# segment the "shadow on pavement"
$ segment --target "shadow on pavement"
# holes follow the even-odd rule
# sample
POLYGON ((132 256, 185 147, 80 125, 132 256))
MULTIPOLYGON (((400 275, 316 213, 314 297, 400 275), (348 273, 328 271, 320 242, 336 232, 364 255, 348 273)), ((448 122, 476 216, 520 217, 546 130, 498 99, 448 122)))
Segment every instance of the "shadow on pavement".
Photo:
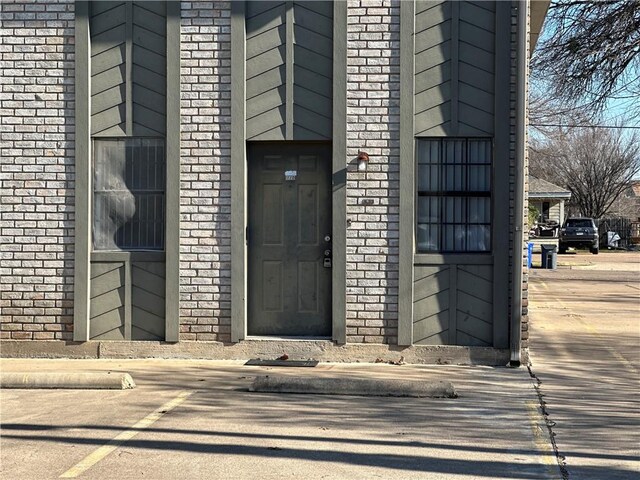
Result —
MULTIPOLYGON (((409 472, 438 472, 450 474, 472 474, 477 477, 498 478, 540 479, 540 464, 524 463, 518 465, 518 471, 514 471, 513 464, 509 462, 467 460, 463 459, 445 459, 431 456, 417 455, 375 454, 348 452, 337 450, 316 450, 271 446, 264 447, 218 443, 201 443, 172 440, 163 441, 157 440, 139 440, 133 439, 126 442, 126 448, 213 454, 231 456, 268 457, 272 458, 306 460, 314 461, 378 467, 388 467, 409 472)), ((18 440, 22 439, 43 442, 51 442, 102 446, 105 439, 51 436, 37 436, 9 434, 3 437, 18 440)), ((613 470, 587 467, 579 478, 612 478, 617 473, 613 470)), ((627 474, 630 472, 622 471, 620 473, 627 474)), ((451 447, 447 445, 441 448, 451 447)), ((482 452, 482 448, 476 450, 482 452)))

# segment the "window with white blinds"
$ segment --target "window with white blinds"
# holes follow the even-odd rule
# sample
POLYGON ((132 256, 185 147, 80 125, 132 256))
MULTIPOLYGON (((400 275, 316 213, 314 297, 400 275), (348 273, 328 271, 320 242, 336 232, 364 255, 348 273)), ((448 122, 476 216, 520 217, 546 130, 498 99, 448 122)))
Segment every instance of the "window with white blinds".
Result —
POLYGON ((417 139, 417 207, 416 244, 418 253, 448 253, 489 252, 491 248, 491 198, 492 142, 488 139, 417 139))
POLYGON ((94 250, 162 250, 164 246, 165 194, 165 143, 163 139, 143 138, 121 138, 117 139, 94 139, 94 163, 93 242, 94 250))

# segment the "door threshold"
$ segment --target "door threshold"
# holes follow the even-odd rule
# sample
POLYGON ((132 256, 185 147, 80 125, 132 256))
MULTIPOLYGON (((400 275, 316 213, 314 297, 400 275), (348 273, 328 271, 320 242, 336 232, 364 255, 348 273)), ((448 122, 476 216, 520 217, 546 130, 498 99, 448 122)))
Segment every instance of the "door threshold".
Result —
POLYGON ((332 337, 308 336, 257 336, 249 335, 245 337, 245 340, 250 341, 301 341, 299 342, 306 341, 332 341, 332 337))

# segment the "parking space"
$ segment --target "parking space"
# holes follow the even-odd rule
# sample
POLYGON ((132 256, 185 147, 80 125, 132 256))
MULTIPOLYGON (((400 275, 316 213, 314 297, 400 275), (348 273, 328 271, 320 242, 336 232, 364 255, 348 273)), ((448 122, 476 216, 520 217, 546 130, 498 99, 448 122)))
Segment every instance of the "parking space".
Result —
POLYGON ((113 479, 279 479, 290 478, 323 479, 400 478, 441 479, 556 479, 559 475, 537 407, 537 399, 526 369, 479 367, 329 364, 307 369, 246 367, 237 362, 181 361, 92 361, 2 360, 4 371, 31 369, 58 371, 62 369, 129 371, 139 386, 129 391, 77 391, 5 390, 0 393, 2 404, 2 478, 43 480, 56 478, 113 479), (451 399, 259 394, 246 391, 254 375, 271 373, 348 378, 447 379, 454 384, 460 397, 451 399))
POLYGON ((598 256, 583 252, 558 256, 558 270, 531 270, 529 288, 531 361, 533 371, 541 381, 541 387, 560 453, 565 456, 570 478, 636 479, 640 468, 640 402, 637 395, 640 381, 640 252, 607 252, 603 251, 598 256))

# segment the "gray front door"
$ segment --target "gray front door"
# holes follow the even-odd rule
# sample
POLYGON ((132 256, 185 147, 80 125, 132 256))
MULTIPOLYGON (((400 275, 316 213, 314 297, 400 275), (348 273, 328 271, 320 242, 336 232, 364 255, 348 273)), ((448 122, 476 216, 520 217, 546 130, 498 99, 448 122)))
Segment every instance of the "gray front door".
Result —
POLYGON ((305 336, 331 336, 331 193, 330 188, 331 148, 325 144, 250 144, 248 151, 249 167, 248 280, 248 335, 305 336))

